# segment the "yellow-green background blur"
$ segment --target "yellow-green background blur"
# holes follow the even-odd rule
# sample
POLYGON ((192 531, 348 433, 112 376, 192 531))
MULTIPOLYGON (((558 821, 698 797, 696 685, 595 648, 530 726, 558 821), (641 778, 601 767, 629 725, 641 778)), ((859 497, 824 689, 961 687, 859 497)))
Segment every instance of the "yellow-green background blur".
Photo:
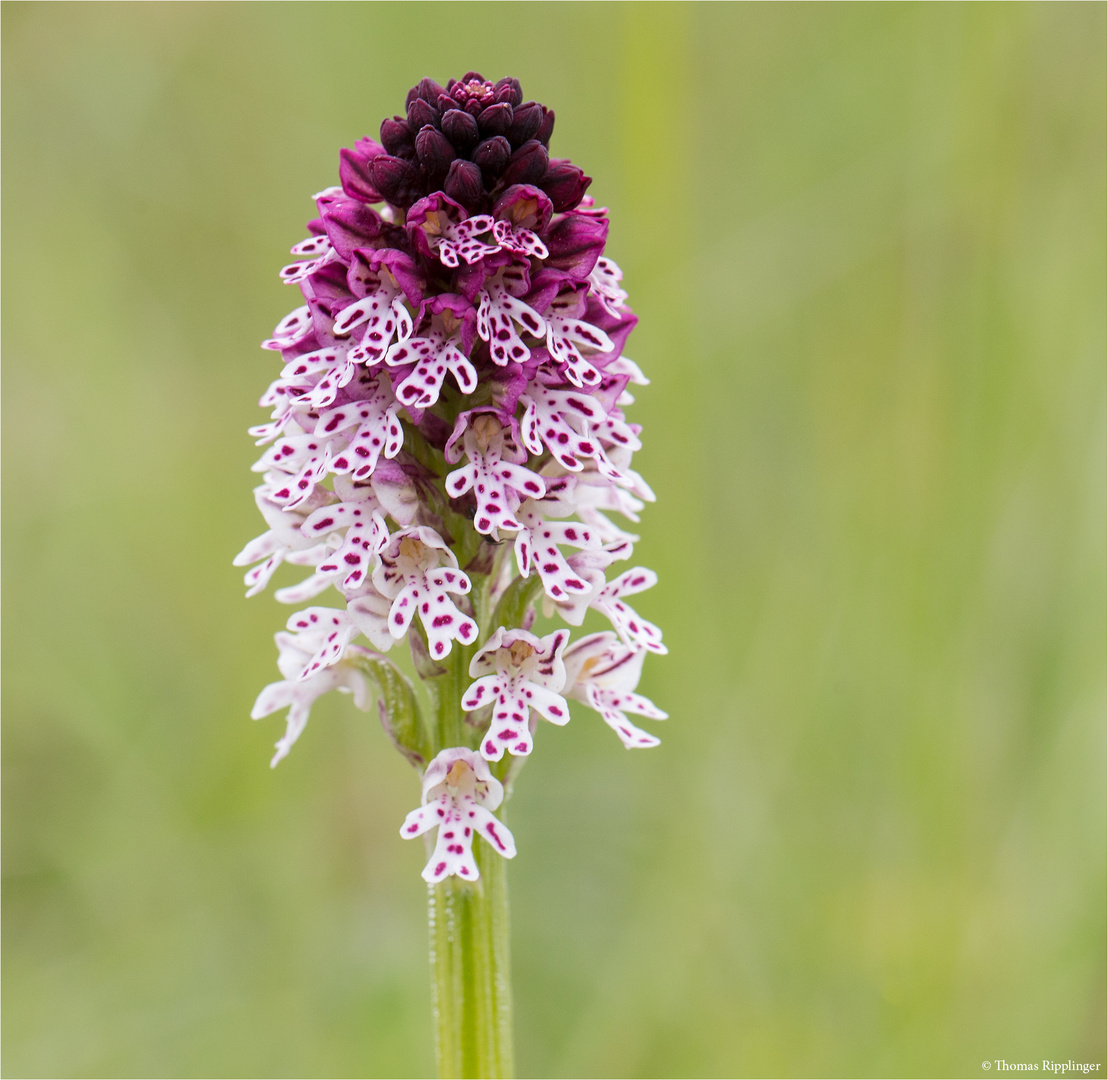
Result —
POLYGON ((309 194, 336 182, 339 148, 376 129, 422 75, 512 74, 558 114, 552 150, 583 165, 613 217, 609 244, 641 319, 628 351, 652 378, 631 413, 646 429, 638 466, 657 491, 636 556, 662 578, 638 609, 664 627, 671 655, 647 660, 642 690, 671 712, 659 750, 631 753, 586 709, 564 730, 544 725, 509 810, 520 853, 510 870, 519 1073, 526 1077, 981 1076, 983 1062, 1099 1061, 1104 1075, 1105 5, 4 4, 3 8, 4 1070, 6 1076, 424 1076, 432 1069, 422 849, 397 835, 419 787, 374 720, 342 698, 322 701, 291 757, 272 773, 267 764, 284 719, 248 720, 256 692, 277 677, 272 637, 289 612, 267 595, 246 602, 232 555, 263 527, 250 494, 256 400, 280 364, 257 344, 298 300, 275 276, 313 211, 309 194))

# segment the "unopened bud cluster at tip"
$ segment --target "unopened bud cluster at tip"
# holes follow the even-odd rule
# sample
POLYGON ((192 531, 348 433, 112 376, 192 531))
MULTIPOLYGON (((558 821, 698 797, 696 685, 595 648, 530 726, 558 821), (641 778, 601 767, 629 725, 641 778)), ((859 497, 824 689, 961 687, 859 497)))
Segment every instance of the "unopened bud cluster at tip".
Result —
POLYGON ((569 161, 549 159, 548 148, 554 125, 554 112, 535 101, 524 102, 519 80, 506 78, 492 84, 473 71, 460 80, 451 79, 445 88, 427 77, 407 94, 406 115, 384 120, 380 128, 380 144, 361 139, 353 151, 343 151, 343 187, 350 183, 371 202, 382 199, 403 209, 439 190, 474 214, 489 210, 497 192, 517 184, 532 184, 546 193, 557 213, 577 207, 591 180, 569 161))

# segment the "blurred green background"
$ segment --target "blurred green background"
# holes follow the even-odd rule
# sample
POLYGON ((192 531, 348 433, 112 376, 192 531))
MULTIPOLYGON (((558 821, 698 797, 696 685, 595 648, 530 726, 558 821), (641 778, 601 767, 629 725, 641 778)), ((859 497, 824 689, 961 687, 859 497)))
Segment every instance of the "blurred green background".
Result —
POLYGON ((552 150, 583 165, 613 217, 610 245, 642 321, 628 351, 653 378, 633 409, 647 442, 636 463, 660 496, 643 521, 638 558, 662 576, 638 610, 664 627, 671 655, 647 661, 642 690, 672 713, 658 751, 630 752, 587 710, 564 731, 544 726, 509 810, 520 853, 511 870, 519 1074, 531 1077, 980 1076, 982 1059, 1105 1061, 1105 5, 3 4, 4 1073, 8 1076, 425 1076, 432 1070, 422 851, 396 834, 419 786, 372 718, 325 698, 291 757, 271 774, 267 762, 284 720, 249 721, 255 693, 276 676, 272 636, 289 613, 267 595, 245 602, 232 555, 263 528, 250 496, 256 399, 278 369, 256 345, 297 301, 275 276, 313 211, 309 194, 337 181, 338 150, 391 116, 420 76, 511 75, 559 114, 552 150))

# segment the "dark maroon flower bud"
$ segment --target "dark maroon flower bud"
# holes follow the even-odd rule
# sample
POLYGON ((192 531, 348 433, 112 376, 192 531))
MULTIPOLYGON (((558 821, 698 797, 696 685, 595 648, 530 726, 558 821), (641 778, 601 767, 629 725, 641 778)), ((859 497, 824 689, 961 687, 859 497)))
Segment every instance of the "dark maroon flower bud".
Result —
POLYGON ((411 155, 414 150, 413 137, 406 120, 401 117, 383 120, 380 131, 382 144, 389 155, 406 157, 411 155))
POLYGON ((508 185, 521 184, 536 184, 546 173, 548 166, 548 155, 545 147, 536 140, 529 140, 513 153, 503 176, 504 183, 508 185))
POLYGON ((472 161, 480 167, 483 174, 491 176, 498 176, 508 162, 511 152, 511 148, 507 139, 502 136, 496 136, 485 140, 478 145, 471 156, 472 161))
POLYGON ((484 76, 477 72, 471 71, 466 73, 460 81, 464 84, 472 82, 484 83, 485 81, 484 76))
POLYGON ((375 159, 371 164, 371 175, 374 185, 384 199, 395 205, 406 207, 416 200, 422 192, 422 180, 418 168, 402 159, 388 155, 384 155, 375 159))
POLYGON ((541 125, 543 117, 542 107, 537 102, 528 102, 527 104, 514 108, 512 126, 507 134, 513 148, 517 148, 529 140, 535 137, 541 125))
POLYGON ((553 160, 538 185, 550 198, 555 212, 563 212, 574 209, 580 202, 591 181, 590 177, 585 176, 582 170, 567 160, 553 160))
POLYGON ((479 208, 484 198, 484 190, 480 167, 472 162, 456 158, 451 164, 443 188, 445 194, 465 207, 469 212, 473 212, 479 208))
POLYGON ((322 224, 332 245, 342 259, 349 261, 354 250, 360 247, 370 247, 383 230, 384 222, 374 210, 360 201, 340 198, 333 201, 323 212, 322 224))
POLYGON ((450 164, 457 156, 449 139, 433 126, 427 125, 420 130, 415 140, 416 152, 420 162, 426 169, 430 176, 445 175, 450 164))
POLYGON ((411 88, 407 93, 405 100, 405 109, 407 110, 411 104, 419 95, 419 88, 418 85, 411 88))
POLYGON ((553 225, 543 238, 551 254, 544 263, 545 267, 564 271, 576 279, 583 280, 590 274, 603 251, 608 229, 607 219, 592 218, 579 214, 568 214, 553 225))
POLYGON ((417 133, 422 127, 429 124, 437 126, 440 120, 438 110, 421 98, 416 98, 407 109, 407 117, 408 125, 413 134, 417 133))
POLYGON ((345 193, 352 198, 367 202, 378 202, 382 197, 372 177, 371 168, 373 164, 352 150, 344 148, 340 153, 340 182, 345 193))
POLYGON ((469 265, 463 263, 454 273, 454 285, 457 290, 475 303, 480 289, 484 285, 486 274, 484 259, 475 264, 469 265))
POLYGON ((540 127, 535 137, 539 141, 545 146, 549 146, 549 141, 554 128, 555 116, 554 111, 543 106, 540 106, 543 117, 540 127))
POLYGON ((482 104, 476 99, 471 98, 465 102, 464 107, 465 111, 466 111, 475 117, 483 110, 482 104))
POLYGON ((459 152, 466 153, 475 146, 480 139, 480 135, 477 121, 471 114, 456 108, 452 108, 443 115, 441 123, 441 129, 459 152))
POLYGON ((530 289, 525 298, 525 302, 536 310, 543 313, 568 281, 571 285, 573 281, 564 271, 543 268, 533 277, 530 283, 530 289))
POLYGON ((503 102, 486 107, 477 118, 477 123, 482 136, 489 137, 496 135, 506 135, 512 126, 513 118, 513 110, 510 104, 503 102))
POLYGON ((506 102, 514 107, 519 105, 522 101, 522 88, 517 78, 505 77, 497 82, 495 88, 497 102, 506 102))
POLYGON ((445 94, 444 88, 442 87, 429 77, 424 77, 417 86, 418 96, 423 100, 434 107, 439 96, 445 94))

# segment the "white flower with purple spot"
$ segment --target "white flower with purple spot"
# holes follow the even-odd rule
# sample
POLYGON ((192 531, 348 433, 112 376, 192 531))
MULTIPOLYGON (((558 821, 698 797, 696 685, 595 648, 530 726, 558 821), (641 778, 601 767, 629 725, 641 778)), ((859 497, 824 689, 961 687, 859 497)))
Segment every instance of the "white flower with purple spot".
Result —
MULTIPOLYGON (((305 678, 303 673, 311 659, 311 653, 305 651, 303 640, 297 635, 278 633, 275 637, 279 651, 278 666, 285 678, 264 688, 258 697, 251 713, 252 719, 260 719, 282 708, 288 708, 286 733, 275 745, 276 751, 270 763, 272 768, 286 756, 305 728, 314 701, 323 694, 335 690, 353 694, 355 706, 364 711, 369 708, 371 689, 364 673, 354 664, 346 662, 336 663, 305 678)), ((369 651, 359 646, 347 646, 345 659, 353 659, 359 655, 370 655, 369 651)))
POLYGON ((492 232, 494 224, 493 218, 486 214, 467 216, 465 209, 444 195, 439 194, 417 202, 407 214, 407 231, 417 249, 436 258, 447 268, 458 268, 463 262, 469 266, 498 251, 498 245, 483 242, 477 237, 492 232))
POLYGON ((601 304, 610 315, 616 318, 620 316, 628 296, 627 292, 620 285, 623 275, 617 264, 609 258, 601 256, 588 277, 591 293, 597 297, 601 304))
POLYGON ((508 251, 515 255, 530 258, 545 259, 549 253, 546 247, 536 234, 524 227, 513 225, 508 219, 495 222, 492 232, 500 249, 508 251))
MULTIPOLYGON (((384 518, 378 509, 365 518, 351 521, 339 546, 317 566, 317 574, 333 576, 341 582, 338 586, 343 592, 353 592, 361 588, 367 581, 372 570, 374 558, 388 545, 389 533, 384 518)), ((348 507, 353 515, 364 515, 362 508, 348 504, 339 504, 335 509, 335 515, 348 507)), ((324 520, 332 516, 328 508, 324 513, 324 520)))
POLYGON ((620 638, 627 644, 660 654, 669 652, 662 642, 662 632, 658 627, 639 616, 622 598, 646 590, 657 583, 657 576, 653 571, 640 567, 626 571, 613 581, 606 584, 589 602, 589 606, 608 617, 620 638))
POLYGON ((446 594, 463 595, 470 591, 471 584, 467 575, 458 568, 456 557, 434 530, 423 526, 396 532, 380 555, 378 564, 373 573, 373 584, 382 595, 392 600, 389 615, 389 631, 396 640, 406 634, 414 616, 418 615, 427 635, 430 654, 436 660, 448 655, 454 639, 466 645, 476 640, 478 629, 474 620, 456 607, 446 594))
POLYGON ((245 575, 244 582, 248 588, 247 597, 254 596, 264 589, 276 570, 284 562, 293 560, 293 555, 305 552, 322 555, 325 550, 317 538, 305 536, 301 530, 307 513, 326 498, 322 493, 296 510, 289 510, 273 502, 270 498, 272 484, 267 482, 255 489, 255 500, 270 529, 253 540, 234 558, 233 565, 244 567, 257 562, 245 575))
POLYGON ((295 262, 282 268, 279 274, 281 280, 287 284, 296 284, 306 279, 329 263, 335 261, 338 257, 326 236, 313 236, 291 247, 290 253, 302 257, 302 261, 295 262))
POLYGON ((465 431, 463 444, 469 463, 448 474, 445 488, 452 498, 460 498, 472 489, 476 503, 474 526, 480 533, 499 539, 499 530, 517 531, 525 526, 514 515, 522 499, 543 497, 546 489, 543 478, 523 466, 503 458, 509 451, 500 423, 491 414, 480 414, 465 431))
POLYGON ((413 838, 438 827, 435 847, 421 875, 431 885, 453 874, 466 880, 477 880, 480 875, 471 849, 477 833, 502 857, 514 858, 516 851, 513 835, 492 813, 503 801, 503 786, 492 776, 487 764, 480 756, 465 748, 451 748, 441 751, 429 765, 423 776, 421 806, 408 814, 400 830, 401 837, 413 838))
POLYGON ((601 404, 587 393, 574 389, 559 389, 537 381, 529 384, 519 400, 525 406, 520 425, 521 440, 532 453, 541 455, 545 449, 566 469, 576 472, 584 468, 581 459, 595 458, 602 450, 591 437, 591 425, 601 425, 606 419, 606 414, 601 404))
POLYGON ((546 335, 546 322, 542 316, 522 300, 511 294, 502 279, 488 281, 480 293, 477 328, 480 338, 489 343, 489 351, 494 362, 502 367, 510 362, 520 364, 530 358, 531 350, 524 342, 516 328, 516 324, 533 337, 541 340, 546 335))
POLYGON ((660 740, 635 726, 627 717, 626 712, 657 720, 667 719, 668 715, 636 692, 646 651, 621 642, 615 633, 607 631, 578 639, 564 653, 566 673, 566 697, 583 702, 598 712, 627 748, 643 748, 657 746, 660 740))
POLYGON ((321 413, 315 425, 313 438, 332 438, 335 446, 328 463, 329 470, 336 474, 352 473, 355 480, 367 479, 373 472, 382 454, 389 459, 395 458, 403 444, 403 431, 397 415, 400 407, 389 384, 379 378, 361 388, 366 395, 321 413))
POLYGON ((283 318, 276 327, 271 338, 262 343, 262 348, 280 351, 294 348, 312 332, 313 322, 309 306, 304 305, 295 309, 283 318))
POLYGON ((473 658, 469 671, 476 680, 465 693, 461 702, 463 710, 472 711, 492 705, 491 723, 481 742, 481 754, 489 761, 499 760, 506 751, 515 756, 529 755, 533 746, 530 724, 531 708, 556 725, 563 725, 569 721, 569 711, 565 699, 558 693, 564 685, 566 674, 561 655, 568 641, 568 631, 558 630, 541 639, 524 630, 510 630, 500 627, 473 658))
POLYGON ((602 329, 584 321, 580 316, 585 313, 586 303, 584 294, 579 291, 564 293, 553 301, 550 311, 545 315, 547 334, 547 346, 554 361, 563 366, 565 375, 574 386, 581 388, 597 385, 601 380, 601 373, 583 354, 607 353, 614 349, 614 343, 602 329))
POLYGON ((348 359, 371 368, 383 361, 394 341, 403 342, 413 333, 413 318, 404 305, 403 298, 386 290, 381 290, 371 298, 366 298, 360 302, 360 310, 367 312, 368 316, 360 342, 348 352, 348 359))
POLYGON ((578 548, 599 548, 600 537, 587 527, 576 521, 550 521, 542 512, 546 508, 546 502, 529 500, 520 506, 517 515, 523 526, 515 536, 514 549, 520 574, 527 578, 534 569, 542 580, 545 594, 555 601, 566 600, 570 594, 585 595, 592 592, 592 584, 577 575, 559 549, 559 545, 563 544, 578 548))
POLYGON ((332 458, 332 440, 302 431, 294 424, 289 424, 292 430, 273 443, 253 467, 255 471, 284 474, 284 483, 274 483, 269 499, 291 511, 312 499, 317 485, 329 474, 332 458))
POLYGON ((359 365, 350 361, 345 349, 327 348, 298 356, 282 370, 282 379, 292 386, 302 382, 309 383, 303 393, 290 395, 292 403, 304 405, 314 410, 323 407, 334 401, 340 390, 354 378, 359 370, 359 365))
POLYGON ((525 260, 535 259, 544 260, 551 254, 539 234, 549 226, 553 212, 553 204, 544 191, 530 184, 515 184, 505 190, 497 200, 493 208, 493 215, 496 219, 493 229, 493 235, 500 249, 525 260))
POLYGON ((357 344, 348 351, 347 358, 350 362, 372 367, 383 360, 394 339, 403 341, 413 333, 413 319, 407 308, 399 285, 391 275, 381 274, 376 289, 336 312, 332 333, 342 338, 357 330, 357 344))
POLYGON ((465 298, 444 296, 425 306, 430 325, 418 335, 390 347, 385 361, 391 368, 404 368, 408 371, 396 385, 396 398, 404 406, 420 409, 428 408, 437 402, 446 373, 450 373, 463 394, 471 394, 478 388, 477 372, 462 349, 471 349, 477 314, 465 298))

